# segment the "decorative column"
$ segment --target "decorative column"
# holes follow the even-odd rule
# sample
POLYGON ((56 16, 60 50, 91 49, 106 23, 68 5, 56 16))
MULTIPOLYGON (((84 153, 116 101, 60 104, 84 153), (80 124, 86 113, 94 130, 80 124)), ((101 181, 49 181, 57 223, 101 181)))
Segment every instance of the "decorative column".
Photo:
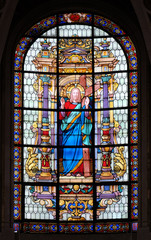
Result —
MULTIPOLYGON (((42 87, 42 83, 41 85, 42 81, 39 77, 38 82, 38 108, 41 109, 42 109, 42 90, 43 92, 42 87)), ((42 144, 41 143, 41 131, 42 117, 42 111, 39 110, 38 113, 38 145, 42 144)))
POLYGON ((40 77, 43 82, 43 108, 47 110, 45 112, 45 110, 43 111, 42 120, 42 130, 41 128, 42 133, 41 140, 41 145, 44 145, 44 147, 40 148, 41 152, 41 162, 42 160, 41 167, 41 171, 42 171, 40 175, 39 180, 45 179, 46 180, 51 180, 50 165, 50 154, 51 150, 49 140, 50 140, 49 131, 50 130, 49 126, 48 109, 48 87, 50 79, 50 78, 51 77, 44 75, 40 77))
MULTIPOLYGON (((97 134, 98 132, 97 137, 97 145, 101 145, 101 113, 99 110, 97 113, 97 134)), ((102 155, 101 148, 97 148, 97 166, 96 179, 99 179, 101 172, 101 161, 102 155)), ((101 101, 97 102, 97 109, 101 109, 101 102, 99 102, 101 101)))
MULTIPOLYGON (((102 129, 103 133, 102 138, 102 143, 103 145, 107 145, 110 144, 110 119, 109 112, 108 107, 109 109, 108 94, 108 83, 111 77, 112 76, 104 75, 106 76, 102 76, 103 86, 103 108, 105 108, 108 110, 104 110, 103 113, 103 124, 102 129)), ((108 147, 102 147, 102 163, 101 174, 100 179, 112 179, 114 178, 111 172, 111 152, 112 148, 107 146, 108 147)))
POLYGON ((114 106, 113 101, 114 92, 113 87, 113 75, 111 78, 110 84, 109 99, 109 107, 111 108, 110 113, 110 141, 112 145, 114 142, 114 124, 113 109, 114 106))
MULTIPOLYGON (((55 113, 53 110, 51 113, 51 145, 54 146, 55 142, 54 143, 55 128, 54 123, 55 125, 54 121, 55 117, 55 113)), ((55 156, 54 149, 52 149, 51 154, 51 161, 52 175, 55 177, 56 176, 55 171, 55 156)), ((54 96, 55 94, 54 79, 52 79, 52 91, 53 95, 51 95, 51 109, 55 109, 55 96, 54 96)))
MULTIPOLYGON (((51 44, 50 41, 48 44, 47 39, 43 39, 45 40, 40 43, 42 48, 33 61, 35 65, 36 69, 37 69, 44 74, 40 74, 38 88, 38 105, 39 109, 38 116, 38 145, 42 146, 38 149, 41 153, 41 173, 38 179, 38 181, 51 181, 52 177, 50 163, 50 157, 52 152, 52 148, 50 146, 51 144, 54 145, 54 126, 51 130, 51 133, 50 132, 49 120, 48 115, 48 96, 50 80, 51 76, 46 74, 48 73, 46 72, 52 72, 56 66, 55 59, 56 61, 55 49, 51 48, 51 50, 49 50, 49 48, 51 44), (51 141, 50 138, 49 133, 50 134, 51 134, 51 141), (43 107, 44 111, 41 110, 43 107)), ((54 125, 54 117, 52 112, 51 119, 51 125, 54 125)))
MULTIPOLYGON (((101 70, 104 74, 101 78, 102 79, 103 89, 103 108, 107 110, 103 110, 103 120, 101 123, 101 128, 100 130, 100 124, 98 124, 98 129, 97 129, 100 136, 101 136, 101 131, 102 128, 102 145, 105 145, 105 147, 100 147, 102 148, 98 150, 98 156, 99 156, 100 156, 99 152, 101 149, 101 156, 102 160, 101 173, 99 179, 104 179, 108 180, 114 179, 114 177, 111 171, 112 171, 111 164, 111 157, 112 147, 108 147, 108 145, 113 143, 113 132, 112 134, 113 128, 113 110, 109 110, 109 108, 113 108, 113 96, 114 92, 112 91, 111 90, 112 94, 110 94, 110 90, 111 86, 113 90, 113 81, 111 77, 111 74, 107 74, 104 73, 106 72, 114 71, 113 70, 118 62, 118 60, 114 57, 113 53, 109 50, 110 43, 105 37, 101 43, 100 41, 101 50, 99 50, 96 47, 96 51, 98 51, 98 56, 102 56, 97 58, 97 66, 101 68, 101 70)), ((98 138, 98 145, 101 145, 100 140, 100 138, 98 138)), ((98 158, 98 165, 100 161, 99 157, 98 158)), ((99 119, 100 115, 99 117, 98 115, 98 121, 99 119)), ((97 178, 98 176, 100 174, 97 174, 97 178)), ((97 168, 100 169, 100 166, 97 168)))

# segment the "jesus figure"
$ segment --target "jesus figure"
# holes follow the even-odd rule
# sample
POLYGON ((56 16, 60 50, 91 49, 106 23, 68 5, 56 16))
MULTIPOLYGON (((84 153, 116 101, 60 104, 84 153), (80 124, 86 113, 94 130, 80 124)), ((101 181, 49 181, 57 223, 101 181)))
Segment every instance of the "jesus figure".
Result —
MULTIPOLYGON (((91 144, 90 138, 92 127, 92 123, 91 112, 89 115, 89 105, 90 101, 88 97, 86 97, 82 104, 81 98, 81 94, 79 88, 74 87, 71 91, 70 98, 66 103, 64 99, 65 98, 61 98, 61 107, 62 111, 59 113, 59 119, 62 120, 61 127, 61 129, 63 133, 62 146, 73 146, 71 147, 67 147, 63 148, 63 167, 64 169, 63 174, 67 176, 83 176, 84 174, 84 161, 86 150, 85 152, 83 147, 92 145, 91 144), (87 111, 80 111, 80 109, 84 109, 87 111), (62 110, 67 110, 66 109, 72 110, 70 111, 64 111, 62 110), (81 148, 78 147, 81 146, 81 148)), ((89 151, 88 147, 87 150, 89 151)), ((89 160, 91 159, 86 158, 89 160)))

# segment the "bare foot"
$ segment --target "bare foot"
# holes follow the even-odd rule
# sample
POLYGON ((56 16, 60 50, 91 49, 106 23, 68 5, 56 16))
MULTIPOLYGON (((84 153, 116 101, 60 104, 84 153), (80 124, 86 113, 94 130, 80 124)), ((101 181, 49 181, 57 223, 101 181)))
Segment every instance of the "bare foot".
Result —
POLYGON ((71 173, 69 173, 65 176, 71 176, 71 173))
POLYGON ((77 173, 76 177, 80 177, 83 176, 79 173, 77 173))

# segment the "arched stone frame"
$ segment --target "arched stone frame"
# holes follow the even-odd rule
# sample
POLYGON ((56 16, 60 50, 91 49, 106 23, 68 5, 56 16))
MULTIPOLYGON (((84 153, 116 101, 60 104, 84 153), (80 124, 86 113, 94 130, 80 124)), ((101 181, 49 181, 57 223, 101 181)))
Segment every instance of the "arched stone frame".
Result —
MULTIPOLYGON (((145 87, 146 86, 141 86, 141 89, 145 87)), ((144 151, 143 153, 144 155, 146 151, 144 151)), ((146 167, 144 165, 143 163, 143 167, 146 167)), ((145 134, 145 132, 142 133, 145 134)), ((145 144, 145 143, 146 142, 142 143, 145 144)), ((146 96, 141 96, 144 97, 146 96)), ((141 50, 140 48, 139 50, 141 50)), ((144 108, 143 110, 145 110, 144 108)), ((137 43, 136 44, 137 46, 137 43)), ((139 48, 139 47, 138 46, 138 48, 139 48)), ((140 65, 141 65, 141 64, 140 63, 140 65)), ((144 67, 145 67, 145 66, 144 65, 144 67)), ((143 147, 143 149, 144 149, 144 148, 143 147)), ((143 189, 143 191, 144 191, 144 190, 143 189)))

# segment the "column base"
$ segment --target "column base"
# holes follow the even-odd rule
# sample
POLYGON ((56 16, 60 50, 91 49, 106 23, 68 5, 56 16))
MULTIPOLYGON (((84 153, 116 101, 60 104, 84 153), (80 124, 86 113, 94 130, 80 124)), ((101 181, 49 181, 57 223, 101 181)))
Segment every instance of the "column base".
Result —
POLYGON ((111 168, 110 167, 108 168, 102 168, 101 171, 100 179, 114 179, 114 177, 112 173, 111 172, 111 168))
POLYGON ((100 179, 103 180, 114 179, 114 176, 112 175, 106 176, 102 176, 101 174, 100 179))
POLYGON ((51 180, 52 178, 51 174, 49 173, 43 173, 39 176, 39 180, 51 180))

